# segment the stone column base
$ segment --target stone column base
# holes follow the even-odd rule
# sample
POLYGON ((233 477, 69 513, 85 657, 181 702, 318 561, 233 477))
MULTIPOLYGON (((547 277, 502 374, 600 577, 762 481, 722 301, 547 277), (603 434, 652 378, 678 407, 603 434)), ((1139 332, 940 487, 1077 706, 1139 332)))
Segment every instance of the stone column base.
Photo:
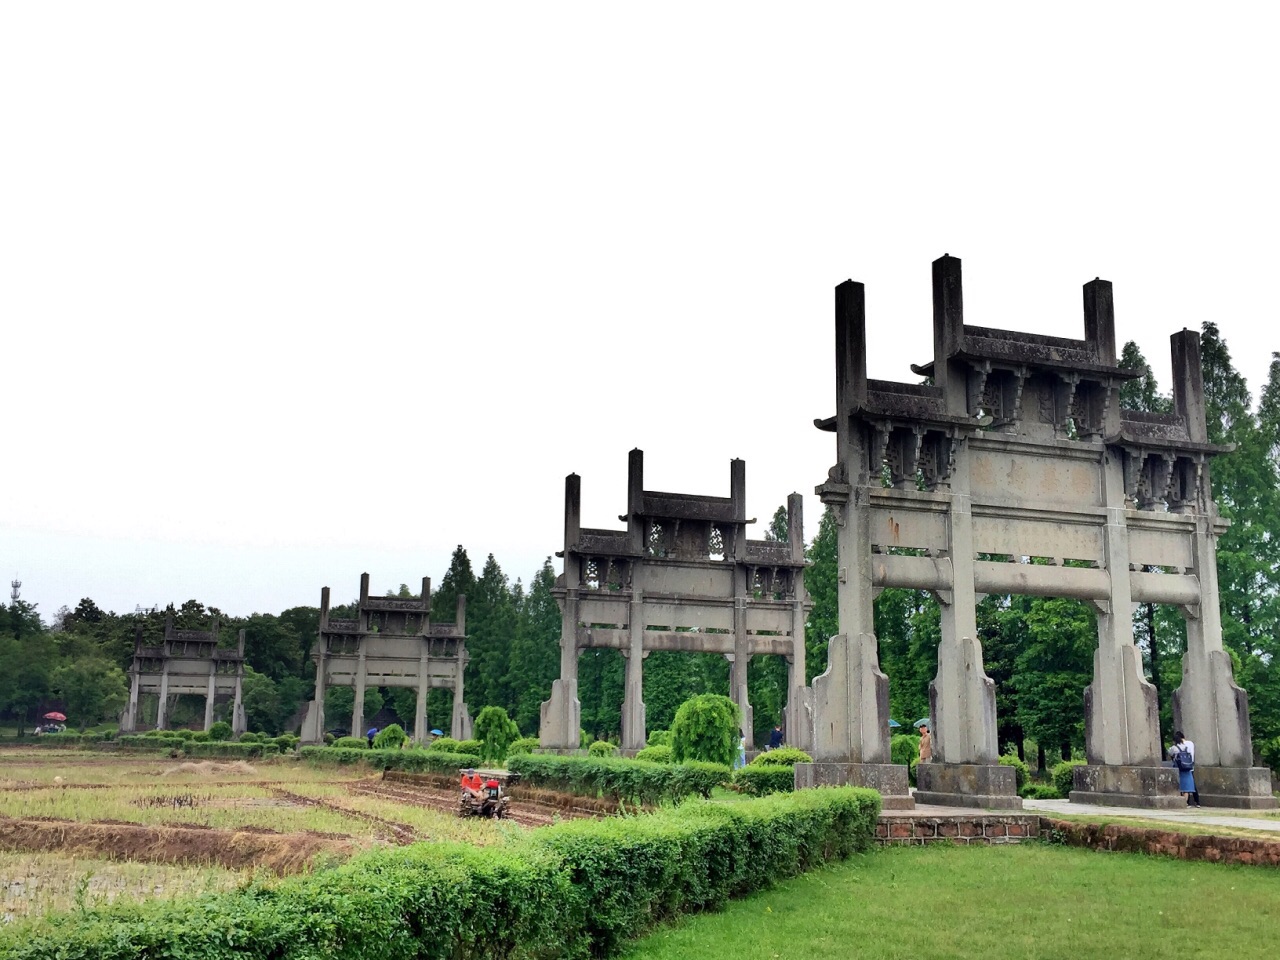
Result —
POLYGON ((1016 788, 1016 771, 1011 767, 994 764, 959 764, 930 762, 917 764, 917 787, 914 799, 919 803, 943 806, 972 807, 990 809, 1020 809, 1024 806, 1016 788))
POLYGON ((1271 772, 1267 767, 1246 767, 1198 766, 1193 770, 1200 803, 1204 806, 1266 810, 1278 809, 1280 804, 1271 791, 1271 772))
POLYGON ((837 762, 816 762, 812 763, 797 763, 794 768, 794 783, 796 790, 820 786, 857 786, 876 790, 882 795, 882 809, 914 809, 915 803, 909 792, 908 768, 904 765, 888 764, 868 764, 837 762))
POLYGON ((1178 771, 1171 766, 1129 766, 1088 764, 1075 767, 1073 771, 1073 789, 1068 797, 1072 803, 1108 805, 1156 809, 1177 809, 1185 806, 1186 800, 1178 793, 1178 771))

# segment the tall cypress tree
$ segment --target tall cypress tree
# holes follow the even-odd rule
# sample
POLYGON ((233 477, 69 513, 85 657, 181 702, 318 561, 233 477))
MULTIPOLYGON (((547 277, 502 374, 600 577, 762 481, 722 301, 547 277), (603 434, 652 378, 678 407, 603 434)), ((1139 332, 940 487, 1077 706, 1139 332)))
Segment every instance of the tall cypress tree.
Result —
POLYGON ((467 669, 466 681, 468 702, 475 712, 482 706, 499 706, 509 710, 515 705, 506 681, 509 669, 510 647, 515 635, 517 619, 516 605, 506 577, 491 552, 472 593, 468 595, 467 615, 468 649, 471 659, 467 669))
POLYGON ((515 694, 515 707, 512 717, 523 732, 536 735, 540 721, 540 703, 550 697, 553 681, 559 677, 561 617, 558 605, 552 593, 556 576, 549 556, 531 582, 528 593, 519 605, 515 639, 512 646, 507 685, 515 694))
POLYGON ((827 507, 820 520, 818 531, 805 553, 809 564, 805 571, 805 586, 813 605, 806 624, 806 683, 810 683, 813 677, 826 669, 828 640, 839 632, 837 596, 837 569, 838 563, 837 526, 833 511, 827 507))

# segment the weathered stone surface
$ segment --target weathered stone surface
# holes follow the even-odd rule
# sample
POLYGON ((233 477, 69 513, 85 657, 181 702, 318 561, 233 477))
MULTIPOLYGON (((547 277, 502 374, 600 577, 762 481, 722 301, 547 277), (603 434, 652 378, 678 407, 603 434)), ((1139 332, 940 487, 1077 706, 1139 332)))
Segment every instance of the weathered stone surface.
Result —
POLYGON ((920 763, 916 767, 917 785, 914 797, 918 803, 942 806, 958 806, 997 809, 1021 809, 1023 805, 1016 791, 1016 772, 1012 767, 989 764, 920 763))
POLYGON ((646 741, 646 719, 643 698, 643 660, 653 650, 719 653, 731 662, 728 695, 739 705, 748 746, 752 746, 752 709, 748 696, 748 667, 753 656, 784 656, 788 662, 788 701, 784 713, 787 744, 808 750, 812 735, 812 700, 806 680, 804 627, 810 605, 803 584, 804 555, 802 497, 793 493, 788 499, 788 536, 786 541, 748 540, 745 498, 745 462, 733 459, 730 466, 730 497, 724 498, 644 490, 642 450, 630 452, 625 531, 581 528, 581 480, 574 474, 565 479, 564 571, 554 591, 562 613, 560 677, 541 709, 540 742, 545 750, 576 750, 580 734, 580 704, 577 698, 578 657, 584 648, 617 648, 626 659, 620 747, 626 752, 642 749, 646 741))
POLYGON ((882 795, 882 804, 885 809, 912 809, 915 803, 910 796, 908 770, 905 765, 817 762, 795 764, 795 789, 823 786, 851 786, 864 787, 876 790, 882 795))
POLYGON ((1264 767, 1241 767, 1207 766, 1197 764, 1194 773, 1195 780, 1201 806, 1267 810, 1276 809, 1280 803, 1272 793, 1271 771, 1264 767))
POLYGON ((1187 800, 1178 793, 1178 772, 1170 766, 1088 765, 1076 766, 1073 771, 1073 786, 1069 799, 1074 803, 1112 805, 1164 809, 1176 809, 1185 805, 1187 800))
MULTIPOLYGON (((1129 614, 1134 602, 1175 604, 1188 618, 1188 649, 1175 709, 1202 762, 1246 769, 1251 763, 1247 696, 1235 683, 1222 641, 1216 573, 1216 538, 1225 528, 1212 499, 1207 459, 1228 449, 1208 443, 1198 333, 1187 330, 1172 336, 1174 412, 1157 415, 1120 410, 1119 386, 1136 374, 1117 366, 1113 287, 1099 278, 1083 286, 1084 339, 1027 334, 965 324, 960 260, 946 255, 933 263, 933 360, 912 370, 933 380, 927 385, 867 379, 865 288, 849 280, 836 287, 835 360, 837 410, 814 424, 837 435, 837 461, 817 491, 838 519, 840 635, 830 644, 828 668, 814 693, 815 760, 883 763, 886 687, 878 667, 872 610, 876 587, 931 590, 943 611, 937 674, 930 688, 935 762, 983 765, 997 759, 994 688, 984 673, 974 611, 978 592, 1072 597, 1092 602, 1097 613, 1098 643, 1084 705, 1087 759, 1099 771, 1079 797, 1148 805, 1165 803, 1162 775, 1127 772, 1157 768, 1163 759, 1154 689, 1144 676, 1129 614)), ((964 777, 954 779, 956 796, 975 789, 964 777)))
POLYGON ((130 670, 130 690, 128 700, 120 718, 120 732, 125 733, 136 732, 141 696, 154 693, 158 699, 156 729, 166 729, 170 705, 179 694, 205 696, 204 730, 212 726, 216 697, 229 694, 233 700, 231 725, 236 735, 247 731, 247 725, 242 699, 245 635, 244 629, 239 632, 236 650, 219 648, 219 621, 215 618, 210 631, 184 630, 175 629, 172 614, 166 617, 163 643, 159 647, 143 645, 140 626, 136 629, 134 654, 130 670))
POLYGON ((413 737, 419 742, 426 740, 428 695, 429 688, 452 689, 454 697, 450 734, 454 739, 470 739, 471 719, 465 702, 463 681, 468 658, 465 645, 465 595, 458 596, 454 623, 431 622, 431 579, 423 578, 421 595, 415 599, 371 597, 369 573, 362 574, 355 620, 330 618, 330 588, 322 588, 319 639, 311 654, 317 670, 315 699, 308 704, 302 730, 302 744, 322 743, 327 727, 324 692, 330 686, 352 686, 355 693, 350 730, 357 737, 365 732, 364 701, 367 687, 409 687, 417 690, 413 737))

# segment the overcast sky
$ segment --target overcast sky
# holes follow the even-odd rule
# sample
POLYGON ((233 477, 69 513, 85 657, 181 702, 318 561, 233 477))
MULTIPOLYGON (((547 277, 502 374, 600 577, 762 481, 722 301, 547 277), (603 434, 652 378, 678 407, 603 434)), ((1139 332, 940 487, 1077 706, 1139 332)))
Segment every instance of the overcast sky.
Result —
POLYGON ((1257 399, 1277 333, 1276 14, 1262 5, 748 4, 93 3, 0 6, 0 389, 6 438, 0 473, 0 572, 47 616, 85 596, 114 611, 197 598, 236 615, 317 603, 324 584, 345 601, 368 570, 375 592, 443 574, 458 543, 478 571, 488 553, 524 581, 561 545, 564 475, 581 474, 585 525, 621 527, 628 449, 645 449, 647 488, 728 496, 730 458, 746 459, 748 509, 763 525, 792 490, 806 494, 806 536, 814 534, 821 506, 812 491, 835 458, 834 439, 811 423, 833 413, 833 286, 848 277, 867 284, 869 375, 911 381, 908 364, 931 360, 930 261, 946 252, 963 258, 967 322, 1082 338, 1081 284, 1098 275, 1115 282, 1117 341, 1136 340, 1168 390, 1170 333, 1215 320, 1257 399))

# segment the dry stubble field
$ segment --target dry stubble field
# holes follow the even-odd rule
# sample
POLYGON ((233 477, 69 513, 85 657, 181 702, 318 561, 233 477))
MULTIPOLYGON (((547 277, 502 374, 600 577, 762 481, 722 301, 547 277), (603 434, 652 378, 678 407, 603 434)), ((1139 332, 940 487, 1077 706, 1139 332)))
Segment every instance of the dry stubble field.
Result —
POLYGON ((287 756, 260 761, 178 761, 139 755, 0 748, 0 922, 125 898, 164 897, 225 888, 316 868, 371 846, 449 840, 483 845, 501 842, 505 834, 551 823, 563 814, 549 808, 519 803, 512 821, 459 820, 454 790, 386 781, 366 768, 314 767, 287 756))

